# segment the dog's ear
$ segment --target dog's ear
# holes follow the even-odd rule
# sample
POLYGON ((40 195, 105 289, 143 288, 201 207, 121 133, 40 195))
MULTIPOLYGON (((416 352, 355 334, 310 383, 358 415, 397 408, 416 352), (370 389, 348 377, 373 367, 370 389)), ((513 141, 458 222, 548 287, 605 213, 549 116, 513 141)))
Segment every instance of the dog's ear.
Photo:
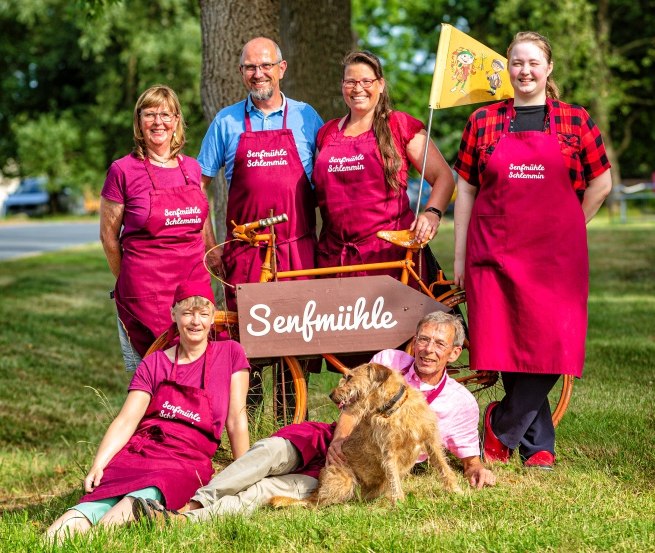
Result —
POLYGON ((367 368, 369 373, 369 377, 372 382, 383 383, 388 379, 391 374, 391 369, 387 368, 387 367, 377 363, 368 363, 367 368))

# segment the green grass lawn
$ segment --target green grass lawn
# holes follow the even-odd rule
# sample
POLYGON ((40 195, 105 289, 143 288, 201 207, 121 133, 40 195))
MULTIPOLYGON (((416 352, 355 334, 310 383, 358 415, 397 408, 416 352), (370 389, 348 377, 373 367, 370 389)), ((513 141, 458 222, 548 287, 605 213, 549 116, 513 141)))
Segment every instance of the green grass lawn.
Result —
MULTIPOLYGON (((571 404, 557 432, 557 467, 553 473, 526 471, 517 460, 496 469, 498 486, 457 496, 445 494, 433 474, 412 475, 405 480, 406 502, 392 509, 385 500, 332 507, 317 512, 304 509, 275 512, 264 508, 249 518, 224 517, 207 524, 151 530, 139 525, 77 538, 60 549, 64 551, 262 551, 271 552, 304 551, 408 552, 441 551, 655 551, 655 393, 655 224, 611 224, 601 219, 590 226, 591 284, 587 364, 584 378, 576 383, 571 404)), ((107 424, 124 400, 128 377, 123 370, 116 334, 114 305, 107 295, 113 283, 99 246, 0 263, 0 539, 0 551, 49 551, 40 536, 49 523, 81 496, 81 481, 107 424)), ((436 241, 437 254, 447 272, 451 274, 452 224, 444 224, 436 241)), ((313 405, 334 381, 334 374, 312 376, 313 405)))

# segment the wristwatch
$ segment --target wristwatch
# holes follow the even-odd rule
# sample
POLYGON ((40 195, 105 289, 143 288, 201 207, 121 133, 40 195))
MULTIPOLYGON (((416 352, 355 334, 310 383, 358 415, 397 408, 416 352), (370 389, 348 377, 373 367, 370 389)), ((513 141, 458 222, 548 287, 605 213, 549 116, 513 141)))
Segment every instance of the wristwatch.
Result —
POLYGON ((442 211, 437 208, 433 207, 429 207, 425 209, 425 212, 428 212, 436 214, 439 218, 441 220, 443 216, 443 215, 442 211))

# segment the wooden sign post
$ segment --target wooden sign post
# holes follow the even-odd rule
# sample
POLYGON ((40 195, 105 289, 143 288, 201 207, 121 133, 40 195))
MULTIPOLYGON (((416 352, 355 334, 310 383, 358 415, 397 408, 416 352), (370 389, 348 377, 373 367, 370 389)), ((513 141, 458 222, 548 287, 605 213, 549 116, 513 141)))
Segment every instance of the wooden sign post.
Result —
POLYGON ((310 280, 244 284, 237 286, 240 343, 250 358, 275 356, 374 351, 398 347, 412 336, 421 317, 433 311, 450 311, 446 306, 388 276, 368 276, 353 278, 327 278, 310 280))

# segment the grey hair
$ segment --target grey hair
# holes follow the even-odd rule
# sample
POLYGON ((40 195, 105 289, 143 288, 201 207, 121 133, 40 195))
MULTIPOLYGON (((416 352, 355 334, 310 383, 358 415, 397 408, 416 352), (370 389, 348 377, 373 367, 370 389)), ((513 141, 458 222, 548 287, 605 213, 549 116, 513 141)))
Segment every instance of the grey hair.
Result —
POLYGON ((454 341, 454 346, 459 347, 463 346, 465 338, 465 331, 462 319, 460 315, 455 315, 440 311, 436 311, 426 315, 418 322, 416 330, 417 335, 423 326, 430 323, 441 325, 448 325, 453 327, 455 332, 454 341))
POLYGON ((208 299, 201 296, 192 296, 182 300, 177 303, 172 307, 172 311, 196 310, 197 309, 210 308, 214 313, 215 309, 214 304, 208 299))

